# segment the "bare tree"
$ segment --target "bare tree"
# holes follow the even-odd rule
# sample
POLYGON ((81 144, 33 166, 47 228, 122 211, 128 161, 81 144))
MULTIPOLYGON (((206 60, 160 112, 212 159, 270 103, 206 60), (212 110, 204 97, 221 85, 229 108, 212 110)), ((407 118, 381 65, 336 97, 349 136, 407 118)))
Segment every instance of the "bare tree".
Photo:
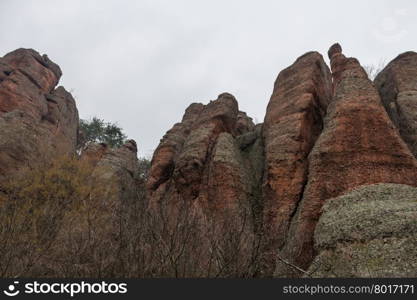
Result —
POLYGON ((373 81, 380 72, 385 68, 386 64, 386 63, 384 60, 380 60, 378 64, 377 65, 369 64, 371 65, 366 65, 363 67, 367 74, 368 74, 368 78, 373 81))

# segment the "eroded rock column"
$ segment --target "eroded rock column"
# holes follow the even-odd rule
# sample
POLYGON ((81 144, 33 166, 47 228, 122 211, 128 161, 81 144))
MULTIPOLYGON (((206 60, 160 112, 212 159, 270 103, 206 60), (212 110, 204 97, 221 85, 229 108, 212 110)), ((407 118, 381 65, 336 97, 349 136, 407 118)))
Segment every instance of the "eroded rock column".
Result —
MULTIPOLYGON (((398 183, 416 186, 417 162, 401 138, 381 103, 378 93, 362 67, 355 58, 346 58, 342 53, 340 45, 336 44, 331 47, 329 51, 333 76, 333 88, 334 92, 332 100, 328 107, 323 130, 312 151, 309 156, 309 162, 308 183, 305 189, 302 201, 298 207, 291 224, 287 241, 281 253, 282 256, 301 268, 307 268, 315 255, 313 248, 313 236, 316 225, 321 214, 321 208, 327 199, 343 194, 356 187, 376 183, 398 183)), ((276 276, 282 276, 299 273, 289 269, 287 265, 280 263, 276 270, 276 276)))
POLYGON ((331 74, 321 55, 316 52, 310 52, 297 59, 295 63, 280 73, 275 83, 274 90, 267 108, 263 130, 263 135, 265 146, 265 170, 263 188, 264 199, 263 206, 263 228, 264 232, 263 255, 263 263, 262 272, 264 276, 271 276, 274 270, 277 251, 281 248, 287 239, 292 238, 287 235, 291 220, 302 197, 308 174, 308 162, 307 158, 322 129, 325 112, 331 97, 331 74))

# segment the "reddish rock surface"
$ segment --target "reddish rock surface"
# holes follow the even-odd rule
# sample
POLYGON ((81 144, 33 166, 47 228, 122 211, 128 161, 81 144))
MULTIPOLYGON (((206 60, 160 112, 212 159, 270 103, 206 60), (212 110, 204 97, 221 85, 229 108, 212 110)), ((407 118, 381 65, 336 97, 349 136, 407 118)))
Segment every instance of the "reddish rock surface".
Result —
MULTIPOLYGON (((327 199, 341 195, 359 186, 377 183, 398 183, 416 186, 417 162, 398 133, 388 116, 381 102, 378 93, 357 60, 353 58, 346 58, 341 52, 341 46, 333 46, 329 52, 330 56, 334 83, 334 91, 333 98, 328 107, 323 130, 312 151, 309 156, 308 182, 305 188, 304 194, 291 223, 287 241, 281 253, 284 258, 302 268, 307 268, 314 256, 313 247, 313 235, 316 224, 320 216, 323 204, 327 199)), ((291 273, 285 263, 279 263, 276 272, 277 276, 287 276, 291 273)))
POLYGON ((175 160, 182 149, 183 145, 191 130, 193 125, 198 118, 205 105, 198 103, 192 103, 186 110, 181 123, 176 124, 165 134, 153 155, 152 163, 147 183, 147 188, 150 193, 150 196, 155 198, 157 194, 163 194, 165 190, 167 181, 171 179, 172 174, 175 166, 174 158, 175 160))
POLYGON ((300 200, 307 182, 308 170, 308 162, 307 158, 322 128, 322 120, 331 97, 331 74, 321 55, 315 51, 302 56, 291 66, 280 72, 274 86, 274 90, 267 108, 263 130, 265 150, 264 201, 263 221, 264 225, 265 244, 263 249, 264 261, 263 275, 268 276, 273 275, 276 253, 286 240, 291 219, 300 200))
POLYGON ((184 220, 180 223, 196 221, 194 228, 199 228, 198 244, 204 249, 202 256, 198 258, 196 263, 201 266, 206 274, 225 272, 217 263, 213 264, 213 255, 218 255, 221 250, 220 260, 226 259, 228 266, 234 265, 235 270, 246 270, 236 276, 247 276, 247 266, 256 247, 255 230, 258 226, 260 199, 260 189, 263 165, 263 152, 260 126, 255 126, 250 118, 238 110, 238 103, 232 94, 222 93, 215 101, 210 101, 207 105, 193 104, 187 109, 181 123, 175 124, 173 128, 167 132, 154 154, 147 187, 151 210, 155 217, 166 221, 169 229, 175 232, 178 225, 177 220, 184 220))
POLYGON ((92 182, 91 187, 100 187, 95 192, 102 201, 111 202, 113 206, 118 207, 125 201, 135 199, 135 194, 137 191, 137 178, 139 165, 137 155, 137 146, 135 140, 127 140, 125 144, 118 148, 111 148, 104 144, 89 144, 80 157, 89 162, 93 167, 91 176, 92 182))
POLYGON ((23 167, 29 167, 52 160, 51 158, 75 152, 78 124, 78 114, 74 100, 71 95, 62 87, 55 88, 62 73, 59 67, 46 56, 40 56, 36 51, 29 49, 18 49, 0 58, 0 176, 6 176, 23 167))
MULTIPOLYGON (((357 187, 377 183, 396 183, 416 186, 417 162, 400 136, 384 108, 377 91, 356 58, 345 58, 338 43, 329 48, 332 74, 319 53, 309 52, 297 59, 295 63, 281 72, 276 80, 263 125, 254 125, 244 112, 239 112, 236 100, 229 94, 223 94, 207 105, 193 104, 187 109, 182 122, 175 125, 163 138, 153 157, 148 188, 148 193, 152 204, 170 203, 175 207, 180 199, 187 201, 204 213, 209 220, 220 223, 226 212, 239 223, 244 221, 243 215, 251 212, 251 235, 261 237, 259 269, 255 271, 256 276, 303 276, 291 264, 307 270, 316 253, 313 244, 314 231, 321 214, 321 209, 326 200, 344 194, 357 187)), ((402 57, 408 61, 412 55, 408 54, 402 57)), ((390 77, 396 68, 390 67, 390 77)), ((410 89, 410 83, 402 91, 410 89)))
MULTIPOLYGON (((227 93, 220 94, 217 99, 206 104, 194 103, 187 108, 181 122, 174 125, 161 140, 153 156, 146 187, 147 201, 136 203, 144 181, 140 176, 136 142, 129 140, 121 148, 113 149, 104 144, 91 144, 83 150, 80 160, 86 160, 91 182, 88 191, 91 202, 98 205, 105 224, 102 229, 110 242, 115 240, 115 230, 119 221, 129 219, 129 228, 135 228, 137 222, 127 207, 150 204, 149 213, 160 213, 155 208, 168 207, 168 212, 152 219, 168 233, 176 233, 191 222, 194 227, 191 234, 200 240, 194 243, 205 250, 196 254, 190 248, 185 256, 191 260, 202 260, 200 276, 208 276, 207 268, 213 267, 214 273, 232 276, 301 276, 294 266, 311 270, 315 268, 311 263, 317 254, 327 260, 337 257, 339 251, 352 249, 360 240, 343 247, 336 243, 344 241, 345 232, 328 225, 327 220, 336 219, 342 206, 345 215, 351 215, 350 203, 376 213, 370 218, 364 213, 357 218, 363 222, 361 231, 372 237, 375 230, 365 226, 370 219, 378 225, 380 216, 393 211, 406 215, 410 212, 408 204, 399 210, 391 196, 395 193, 401 203, 406 203, 395 192, 417 186, 417 161, 414 156, 417 152, 417 53, 407 52, 394 59, 376 78, 374 86, 356 59, 344 57, 340 44, 335 44, 329 50, 332 74, 319 53, 313 52, 306 53, 278 75, 263 124, 255 125, 250 117, 240 111, 235 97, 227 93), (370 202, 362 205, 359 197, 351 201, 345 197, 355 189, 378 183, 409 185, 402 188, 364 188, 363 193, 370 202), (327 210, 328 215, 317 225, 326 201, 337 196, 347 201, 340 207, 335 199, 327 210), (373 204, 383 203, 371 195, 368 190, 388 197, 389 209, 380 206, 374 211, 373 204), (213 225, 213 230, 201 230, 200 226, 213 225), (192 213, 181 211, 189 206, 192 213), (203 223, 194 223, 194 216, 203 223), (222 270, 232 265, 236 269, 222 270), (177 226, 170 232, 170 224, 177 226), (322 240, 330 241, 323 247, 322 240)), ((73 97, 62 87, 56 87, 61 75, 61 69, 46 56, 41 56, 35 50, 19 49, 0 58, 0 178, 12 178, 15 171, 50 162, 52 158, 75 153, 78 127, 78 114, 73 97)), ((401 237, 407 237, 410 222, 403 222, 396 216, 392 224, 401 224, 401 237)), ((376 243, 379 250, 386 246, 382 240, 390 226, 382 226, 381 242, 368 238, 369 246, 376 243)), ((390 257, 395 257, 395 251, 402 246, 392 239, 390 257)), ((340 220, 340 228, 349 228, 350 223, 340 220)), ((408 251, 402 249, 401 257, 406 263, 408 251)), ((327 274, 321 265, 320 274, 327 274)), ((410 247, 416 243, 410 238, 410 247)), ((400 274, 396 271, 382 274, 400 274)), ((414 196, 407 191, 408 199, 414 196)))
POLYGON ((383 103, 387 111, 393 122, 398 128, 402 137, 408 145, 415 157, 417 157, 417 53, 411 51, 402 54, 397 57, 386 66, 378 75, 374 81, 375 85, 379 91, 383 103))
MULTIPOLYGON (((215 182, 218 189, 218 180, 213 180, 211 170, 220 170, 219 165, 210 167, 213 163, 218 164, 226 156, 230 154, 234 160, 233 152, 237 146, 232 143, 234 135, 253 129, 254 125, 246 115, 238 111, 238 105, 236 99, 228 93, 223 93, 215 100, 206 105, 194 103, 186 110, 182 122, 175 124, 173 128, 167 132, 154 154, 147 186, 150 197, 152 203, 160 201, 164 198, 179 198, 192 201, 202 197, 207 198, 209 194, 218 193, 210 190, 208 186, 211 182, 215 182), (218 138, 223 132, 230 135, 223 135, 219 141, 218 138), (227 153, 222 153, 223 149, 227 153)), ((222 182, 227 185, 232 183, 222 182)))

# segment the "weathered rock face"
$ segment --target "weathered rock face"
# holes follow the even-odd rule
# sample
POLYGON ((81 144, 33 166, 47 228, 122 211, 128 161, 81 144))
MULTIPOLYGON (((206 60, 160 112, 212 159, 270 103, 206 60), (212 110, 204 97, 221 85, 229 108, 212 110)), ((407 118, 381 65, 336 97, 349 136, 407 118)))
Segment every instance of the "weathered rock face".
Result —
MULTIPOLYGON (((239 111, 236 99, 228 93, 224 93, 206 105, 200 104, 193 104, 186 110, 182 122, 177 124, 165 135, 153 156, 147 187, 151 211, 158 224, 164 224, 164 228, 175 233, 186 224, 190 224, 194 238, 198 240, 198 247, 189 254, 194 265, 193 272, 194 276, 214 276, 214 274, 232 274, 239 277, 257 273, 256 266, 250 263, 256 253, 261 214, 261 185, 263 170, 263 146, 261 134, 262 130, 261 124, 255 126, 250 118, 244 113, 239 111)), ((184 242, 180 241, 181 247, 185 247, 184 242)))
POLYGON ((158 147, 154 153, 147 183, 147 187, 152 196, 159 197, 155 194, 163 194, 167 186, 167 183, 171 178, 175 166, 174 159, 176 159, 183 146, 185 141, 189 134, 195 121, 199 118, 200 113, 204 109, 204 105, 199 103, 192 103, 186 110, 181 123, 176 124, 166 133, 158 147))
MULTIPOLYGON (((388 115, 377 91, 356 59, 344 57, 340 44, 335 44, 329 50, 332 74, 319 53, 309 52, 297 59, 295 63, 280 73, 276 81, 263 124, 254 126, 250 118, 238 110, 236 100, 230 94, 223 94, 216 100, 207 105, 193 104, 188 108, 181 123, 176 124, 163 138, 153 157, 148 188, 151 204, 169 203, 177 207, 180 199, 187 201, 200 210, 210 219, 220 223, 222 212, 233 212, 241 217, 238 211, 251 211, 251 234, 260 237, 260 261, 255 276, 299 276, 304 275, 295 266, 304 270, 308 268, 318 251, 322 254, 322 246, 314 247, 314 232, 319 237, 325 233, 322 226, 315 229, 327 200, 348 193, 353 189, 377 183, 389 183, 416 186, 417 162, 388 115)), ((413 64, 407 62, 414 59, 414 55, 409 53, 389 65, 376 79, 386 107, 399 100, 395 91, 406 91, 407 112, 402 114, 403 124, 411 124, 413 85, 413 64), (391 82, 395 76, 402 79, 396 79, 395 84, 391 82)), ((396 125, 401 129, 401 124, 390 114, 396 125)), ((410 140, 403 134, 410 146, 410 140)), ((384 251, 378 246, 376 251, 384 251)))
POLYGON ((375 85, 379 91, 382 101, 390 117, 399 130, 402 137, 416 158, 417 156, 417 53, 413 52, 407 52, 400 55, 388 64, 378 75, 375 80, 375 85))
POLYGON ((377 184, 358 188, 340 197, 328 200, 324 206, 322 215, 315 231, 315 250, 319 253, 311 265, 308 271, 314 277, 417 277, 417 258, 416 254, 417 242, 417 189, 406 185, 386 184, 377 184))
MULTIPOLYGON (((226 93, 219 95, 218 99, 206 105, 200 104, 193 104, 186 110, 182 122, 174 125, 172 129, 167 132, 154 154, 147 186, 150 197, 150 202, 155 204, 161 201, 176 201, 172 199, 181 199, 191 202, 197 202, 199 207, 209 210, 217 210, 227 207, 234 207, 246 201, 251 188, 251 179, 254 175, 247 172, 245 162, 240 152, 239 143, 235 140, 236 136, 255 132, 255 125, 244 113, 239 112, 236 99, 230 94, 226 93)), ((249 147, 257 140, 255 135, 248 143, 245 147, 249 147)))
MULTIPOLYGON (((187 260, 202 262, 183 265, 199 276, 221 275, 234 276, 304 276, 302 269, 317 277, 415 277, 417 265, 416 249, 417 245, 417 84, 417 53, 407 52, 398 56, 376 77, 374 86, 356 59, 344 57, 340 44, 335 44, 328 51, 332 73, 318 52, 306 53, 278 75, 263 124, 254 124, 251 118, 239 110, 237 100, 230 94, 224 93, 206 105, 194 103, 187 108, 181 122, 176 124, 164 136, 154 154, 146 188, 148 199, 143 198, 136 144, 132 139, 114 150, 105 144, 91 144, 82 152, 79 172, 89 178, 81 191, 84 209, 95 212, 94 216, 76 215, 67 212, 63 223, 71 224, 60 231, 58 238, 61 242, 67 241, 68 227, 81 237, 90 235, 90 219, 96 221, 95 244, 102 251, 92 252, 90 259, 99 253, 107 255, 119 275, 117 253, 134 245, 124 235, 130 229, 135 235, 141 218, 149 223, 150 229, 161 229, 157 241, 167 235, 187 260), (144 210, 149 201, 149 210, 144 210)), ((19 49, 0 58, 0 179, 11 178, 20 169, 46 163, 55 157, 75 153, 78 127, 78 114, 73 97, 62 87, 56 87, 61 75, 60 67, 33 50, 19 49)), ((83 214, 76 205, 74 211, 83 214)))
POLYGON ((74 100, 71 95, 62 87, 55 88, 62 74, 60 68, 45 55, 41 57, 36 51, 29 49, 18 49, 6 55, 0 59, 0 176, 4 178, 23 167, 30 167, 49 160, 54 157, 74 153, 76 145, 78 124, 78 114, 74 100))
MULTIPOLYGON (((378 94, 357 60, 353 58, 346 58, 341 52, 341 46, 335 45, 329 52, 333 76, 334 92, 332 100, 328 107, 323 130, 309 156, 308 182, 305 188, 303 198, 296 211, 289 232, 289 238, 282 251, 282 255, 293 263, 303 268, 307 268, 314 256, 313 245, 313 237, 314 229, 321 213, 321 208, 326 200, 341 195, 358 186, 376 183, 398 183, 412 185, 416 185, 417 163, 395 128, 382 105, 378 94)), ((288 275, 288 266, 281 263, 276 270, 276 275, 288 275)))
POLYGON ((125 144, 118 148, 111 148, 104 144, 90 144, 83 152, 81 158, 92 164, 93 167, 91 177, 92 181, 91 186, 96 186, 100 188, 95 191, 103 201, 110 203, 115 206, 119 206, 128 199, 135 199, 137 188, 137 178, 139 165, 137 155, 137 146, 135 140, 128 140, 125 144))
POLYGON ((265 162, 263 214, 264 234, 266 238, 264 248, 264 263, 263 271, 264 275, 272 275, 274 268, 277 250, 282 247, 287 238, 288 231, 292 217, 303 194, 304 188, 307 182, 308 172, 308 156, 322 129, 323 118, 331 98, 331 74, 321 55, 315 51, 302 56, 292 65, 280 73, 275 83, 274 90, 266 112, 263 130, 263 135, 265 146, 265 162))

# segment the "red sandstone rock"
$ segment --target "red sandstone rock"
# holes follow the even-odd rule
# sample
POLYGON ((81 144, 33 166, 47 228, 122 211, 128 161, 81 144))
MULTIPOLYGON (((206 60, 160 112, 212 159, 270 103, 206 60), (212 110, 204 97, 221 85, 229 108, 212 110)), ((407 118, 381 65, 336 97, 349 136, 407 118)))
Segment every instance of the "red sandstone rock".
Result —
POLYGON ((268 276, 273 275, 276 253, 286 240, 291 219, 303 194, 304 188, 307 182, 308 170, 308 162, 307 158, 322 128, 322 120, 331 97, 331 74, 321 55, 315 51, 302 56, 291 66, 281 71, 275 83, 274 90, 267 108, 263 130, 265 149, 264 199, 264 206, 263 217, 265 241, 264 250, 263 275, 268 276))
POLYGON ((78 114, 74 100, 71 95, 62 87, 55 88, 62 73, 59 67, 51 61, 46 55, 40 56, 36 51, 29 49, 18 49, 0 58, 0 176, 7 176, 23 167, 32 166, 50 161, 54 157, 75 153, 78 124, 78 114))
POLYGON ((215 251, 230 251, 222 254, 222 259, 232 260, 234 265, 242 269, 250 261, 255 237, 254 230, 257 215, 252 208, 260 206, 260 183, 262 175, 263 153, 259 126, 255 127, 251 119, 239 111, 236 99, 228 93, 224 93, 206 105, 194 104, 187 109, 182 122, 177 124, 165 135, 153 156, 149 181, 147 185, 151 212, 175 233, 178 225, 177 220, 195 221, 195 227, 201 229, 198 242, 206 252, 195 262, 204 267, 204 272, 218 268, 217 263, 213 264, 210 256, 217 255, 215 251))
POLYGON ((151 195, 151 196, 156 192, 162 192, 165 186, 164 184, 172 175, 174 168, 174 159, 181 150, 185 140, 188 136, 191 130, 193 125, 198 118, 205 105, 198 103, 192 103, 186 110, 181 123, 176 124, 165 134, 158 147, 155 151, 152 160, 151 168, 149 172, 149 177, 147 183, 147 188, 151 195))
POLYGON ((174 125, 172 129, 167 132, 154 154, 147 187, 152 202, 157 202, 168 193, 172 198, 175 193, 176 197, 180 197, 191 201, 195 199, 199 196, 204 175, 203 174, 209 163, 212 152, 220 133, 225 132, 231 133, 236 131, 235 129, 238 112, 237 103, 234 97, 229 94, 225 93, 220 95, 217 100, 213 101, 206 105, 198 104, 192 104, 185 112, 182 122, 174 125), (171 190, 165 190, 168 184, 171 190))
POLYGON ((252 201, 259 188, 262 175, 262 149, 260 143, 260 130, 256 130, 255 126, 250 118, 244 112, 239 112, 236 99, 228 93, 223 93, 215 100, 206 105, 198 104, 192 104, 186 111, 181 123, 175 124, 173 128, 167 132, 154 154, 147 186, 150 204, 153 208, 168 204, 171 216, 177 211, 184 201, 189 205, 193 207, 196 214, 205 215, 208 221, 221 224, 222 220, 241 220, 235 223, 243 223, 242 218, 247 218, 248 229, 253 224, 252 201))
POLYGON ((225 93, 220 95, 217 100, 211 102, 205 106, 195 123, 192 130, 186 140, 176 162, 173 177, 177 191, 181 194, 182 198, 192 200, 198 197, 201 189, 203 174, 211 155, 218 136, 223 132, 232 132, 236 123, 238 111, 238 105, 236 99, 230 94, 225 93))
MULTIPOLYGON (((397 132, 381 103, 378 93, 357 60, 352 58, 347 58, 338 51, 330 51, 334 85, 334 96, 328 107, 323 130, 321 134, 309 156, 308 184, 306 185, 303 197, 292 220, 286 243, 281 253, 287 260, 303 268, 307 268, 314 256, 313 247, 313 235, 315 227, 320 216, 323 204, 327 199, 339 196, 359 186, 377 183, 398 183, 416 186, 417 162, 397 132)), ((287 265, 282 263, 277 267, 276 276, 289 275, 287 265)))

